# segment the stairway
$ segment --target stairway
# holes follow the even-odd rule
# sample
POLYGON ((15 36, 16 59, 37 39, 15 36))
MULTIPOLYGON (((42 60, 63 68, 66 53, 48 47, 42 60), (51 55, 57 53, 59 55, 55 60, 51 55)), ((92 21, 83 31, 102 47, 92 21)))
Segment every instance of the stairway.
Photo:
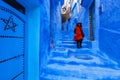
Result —
POLYGON ((91 43, 89 41, 85 40, 83 42, 83 48, 79 49, 76 48, 76 46, 75 42, 69 39, 67 35, 64 38, 64 40, 60 40, 59 43, 55 49, 51 50, 51 55, 49 61, 47 65, 42 71, 41 75, 40 76, 40 80, 120 80, 120 68, 116 66, 118 65, 118 64, 112 60, 109 59, 108 56, 103 56, 98 54, 103 54, 100 51, 96 52, 91 49, 91 43))

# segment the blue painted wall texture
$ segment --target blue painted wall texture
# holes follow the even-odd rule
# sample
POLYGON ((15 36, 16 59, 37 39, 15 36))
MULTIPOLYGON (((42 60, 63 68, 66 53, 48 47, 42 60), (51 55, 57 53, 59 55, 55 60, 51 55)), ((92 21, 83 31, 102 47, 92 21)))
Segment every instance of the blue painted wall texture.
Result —
POLYGON ((41 16, 40 19, 40 57, 41 55, 40 62, 40 72, 42 68, 45 67, 50 54, 49 53, 51 48, 54 48, 57 43, 57 39, 61 38, 60 37, 61 23, 61 11, 60 13, 61 9, 61 5, 59 1, 60 0, 45 0, 47 1, 43 1, 39 4, 41 4, 40 9, 40 13, 43 13, 39 16, 41 16), (59 33, 59 37, 58 35, 59 33))
MULTIPOLYGON (((81 21, 83 25, 83 30, 84 30, 85 36, 86 39, 90 40, 90 22, 89 21, 91 21, 89 20, 90 17, 89 16, 90 13, 89 13, 89 9, 93 1, 93 0, 84 0, 82 1, 82 6, 83 8, 80 9, 84 12, 81 15, 80 17, 81 17, 81 21)), ((95 11, 93 11, 93 14, 95 14, 95 11)), ((94 18, 94 19, 96 19, 94 18)), ((95 23, 93 25, 94 25, 95 23)), ((95 22, 95 21, 94 21, 95 22)))
POLYGON ((50 3, 50 47, 52 48, 56 47, 54 46, 57 45, 57 38, 58 40, 61 36, 60 31, 61 33, 61 5, 59 1, 56 2, 56 4, 54 0, 51 0, 50 3))
POLYGON ((113 0, 115 1, 109 0, 101 0, 100 4, 101 3, 102 10, 100 12, 100 29, 99 33, 100 31, 99 35, 100 35, 99 39, 100 43, 99 42, 100 46, 100 50, 101 50, 107 53, 110 57, 114 59, 120 63, 120 20, 119 16, 120 12, 120 4, 119 0, 113 0))
POLYGON ((27 20, 28 22, 27 21, 26 35, 27 33, 26 38, 26 54, 27 52, 26 57, 26 69, 25 67, 26 73, 26 77, 24 77, 29 79, 27 80, 34 80, 32 79, 38 80, 39 78, 39 66, 40 66, 39 62, 41 61, 39 61, 40 55, 39 57, 40 53, 39 51, 40 49, 40 44, 39 46, 40 39, 39 41, 40 37, 40 9, 39 5, 38 7, 31 8, 33 6, 31 5, 32 6, 28 8, 30 8, 28 12, 26 13, 28 13, 27 16, 27 20))
MULTIPOLYGON (((91 47, 97 47, 97 45, 99 49, 98 50, 105 52, 108 56, 120 63, 120 59, 119 61, 120 55, 119 56, 120 50, 120 34, 119 30, 120 32, 120 26, 119 28, 120 24, 120 19, 118 17, 120 13, 120 5, 119 0, 112 1, 110 0, 95 0, 95 12, 93 13, 95 17, 94 16, 94 21, 93 25, 94 25, 93 31, 94 29, 94 34, 95 40, 93 42, 93 46, 91 47), (94 44, 95 42, 95 46, 94 44)), ((89 39, 90 36, 89 35, 90 31, 89 33, 89 25, 90 27, 89 20, 89 9, 92 2, 92 0, 88 1, 87 0, 83 0, 82 6, 85 8, 84 17, 85 18, 81 19, 83 23, 83 26, 87 27, 84 30, 85 33, 87 38, 89 39)))
POLYGON ((90 10, 85 10, 84 15, 82 16, 84 16, 82 20, 81 21, 83 26, 83 30, 86 38, 89 40, 89 36, 90 38, 89 33, 89 16, 88 11, 90 10))
POLYGON ((39 16, 41 16, 40 19, 40 25, 41 23, 40 28, 40 57, 41 55, 40 62, 40 71, 41 69, 41 68, 45 66, 48 56, 48 54, 50 50, 50 44, 49 46, 50 42, 50 13, 49 15, 50 11, 50 1, 48 0, 45 1, 45 0, 41 3, 40 8, 40 13, 43 13, 39 16))

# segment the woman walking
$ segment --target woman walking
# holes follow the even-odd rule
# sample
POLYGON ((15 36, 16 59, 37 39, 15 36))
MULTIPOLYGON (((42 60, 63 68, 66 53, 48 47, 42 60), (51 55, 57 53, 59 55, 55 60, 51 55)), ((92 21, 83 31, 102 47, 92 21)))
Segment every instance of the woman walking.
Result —
POLYGON ((77 43, 77 48, 82 48, 82 43, 84 36, 84 34, 82 28, 82 23, 80 22, 79 21, 76 25, 76 26, 74 30, 74 35, 75 33, 74 37, 74 41, 78 42, 77 43))

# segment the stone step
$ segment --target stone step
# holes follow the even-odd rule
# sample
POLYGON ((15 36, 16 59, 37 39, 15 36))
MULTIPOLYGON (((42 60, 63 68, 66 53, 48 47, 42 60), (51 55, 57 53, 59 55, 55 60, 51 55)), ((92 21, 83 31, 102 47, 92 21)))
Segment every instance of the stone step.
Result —
MULTIPOLYGON (((72 48, 76 48, 76 42, 71 40, 66 40, 60 41, 60 39, 57 43, 57 46, 61 47, 72 48)), ((92 47, 92 43, 87 41, 83 41, 82 46, 84 48, 91 48, 92 47)))
MULTIPOLYGON (((68 44, 70 43, 66 44, 68 43, 65 43, 57 45, 58 47, 71 48, 76 48, 76 44, 68 44)), ((82 46, 82 48, 84 48, 88 45, 84 43, 83 43, 82 46)))
MULTIPOLYGON (((42 73, 41 77, 40 75, 40 80, 84 80, 84 78, 80 78, 70 77, 71 76, 68 77, 59 75, 55 75, 42 73)), ((85 80, 89 80, 91 79, 87 79, 85 80)))
POLYGON ((56 63, 66 65, 64 64, 78 65, 83 64, 81 65, 94 66, 109 67, 111 67, 115 68, 118 64, 108 59, 106 59, 100 55, 96 55, 98 54, 96 53, 91 52, 91 50, 87 48, 78 49, 74 49, 66 48, 67 49, 63 48, 59 48, 57 49, 55 50, 57 51, 53 50, 55 51, 51 51, 51 56, 52 54, 51 58, 50 58, 48 63, 51 64, 56 63))
MULTIPOLYGON (((76 41, 69 39, 71 40, 62 40, 62 43, 76 43, 76 41)), ((91 44, 91 42, 87 40, 83 40, 83 42, 90 42, 91 44)))
POLYGON ((61 57, 66 57, 66 58, 72 55, 85 54, 94 54, 91 52, 90 51, 88 48, 83 48, 79 49, 75 48, 68 48, 58 47, 54 48, 56 49, 51 50, 51 52, 50 53, 52 57, 58 57, 56 56, 61 57))
POLYGON ((63 57, 68 57, 68 49, 58 47, 56 48, 50 52, 52 58, 53 57, 58 57, 56 56, 63 57))
POLYGON ((76 44, 76 42, 74 41, 67 40, 69 41, 65 40, 67 41, 62 41, 63 45, 64 43, 71 44, 76 44))
POLYGON ((88 54, 93 55, 93 51, 92 53, 91 50, 88 48, 83 48, 77 49, 79 48, 71 49, 73 48, 68 48, 68 55, 72 55, 73 53, 73 55, 82 54, 88 54))
POLYGON ((70 48, 75 48, 77 46, 74 44, 60 44, 57 46, 61 47, 70 48))
POLYGON ((48 64, 52 64, 55 63, 64 65, 68 64, 73 65, 79 65, 83 64, 81 65, 94 66, 99 66, 103 67, 106 66, 102 60, 100 59, 98 59, 100 58, 95 56, 84 54, 78 54, 80 55, 76 55, 68 57, 54 57, 53 59, 53 57, 49 60, 48 64))
MULTIPOLYGON (((91 48, 92 46, 92 44, 89 40, 85 39, 84 39, 82 43, 84 49, 85 48, 91 48)), ((58 45, 63 44, 67 44, 76 45, 76 42, 73 40, 61 40, 61 43, 58 45)), ((65 46, 68 47, 76 48, 76 46, 72 47, 74 46, 65 46)))
POLYGON ((94 66, 90 67, 92 66, 76 65, 78 66, 72 65, 65 65, 53 64, 49 64, 51 65, 47 65, 47 66, 44 70, 43 68, 44 73, 53 75, 57 75, 69 77, 79 78, 82 79, 80 78, 87 80, 85 79, 95 80, 99 80, 97 79, 102 80, 106 79, 115 80, 119 80, 120 78, 120 68, 119 70, 108 68, 104 68, 97 66, 92 67, 94 66))

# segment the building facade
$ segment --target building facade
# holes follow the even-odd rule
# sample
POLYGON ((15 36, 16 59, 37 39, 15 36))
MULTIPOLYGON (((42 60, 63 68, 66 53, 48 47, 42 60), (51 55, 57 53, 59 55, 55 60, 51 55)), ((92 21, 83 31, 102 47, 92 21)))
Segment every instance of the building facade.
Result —
MULTIPOLYGON (((82 19, 83 25, 84 26, 86 27, 84 31, 85 31, 87 39, 89 39, 92 43, 92 48, 98 51, 102 51, 106 53, 110 58, 120 63, 119 57, 120 57, 119 53, 120 53, 119 47, 120 43, 119 44, 120 38, 119 28, 120 24, 119 23, 120 19, 116 17, 119 15, 120 11, 119 12, 120 4, 119 5, 118 0, 113 1, 109 0, 82 0, 82 5, 85 9, 84 15, 81 17, 85 17, 82 19)), ((101 55, 103 55, 102 53, 101 55)))
POLYGON ((1 69, 0 76, 1 74, 0 79, 3 80, 39 80, 41 71, 42 71, 42 68, 45 67, 50 51, 51 48, 55 46, 52 45, 56 45, 56 43, 57 35, 54 34, 59 34, 59 29, 61 26, 61 6, 63 5, 64 1, 62 0, 1 0, 0 3, 0 26, 1 24, 0 31, 0 51, 1 55, 0 60, 0 71, 1 69))

